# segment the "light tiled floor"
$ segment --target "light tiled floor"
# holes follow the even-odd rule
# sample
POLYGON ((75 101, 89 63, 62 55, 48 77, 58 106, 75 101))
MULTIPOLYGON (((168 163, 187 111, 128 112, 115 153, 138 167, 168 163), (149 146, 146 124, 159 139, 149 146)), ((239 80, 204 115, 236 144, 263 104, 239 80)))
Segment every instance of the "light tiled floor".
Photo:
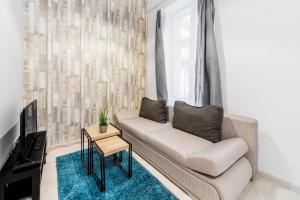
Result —
MULTIPOLYGON (((241 196, 240 200, 300 200, 300 194, 290 191, 279 186, 260 177, 257 177, 254 181, 249 184, 244 192, 241 196)), ((59 147, 55 149, 48 152, 47 159, 47 163, 44 167, 41 189, 41 200, 53 200, 57 199, 58 194, 57 189, 56 161, 55 160, 56 157, 62 155, 76 151, 80 149, 80 144, 75 144, 69 146, 63 147, 59 147)), ((179 188, 149 164, 142 158, 138 154, 133 153, 133 157, 145 167, 149 171, 156 177, 171 191, 180 199, 185 200, 190 200, 191 198, 179 188)))

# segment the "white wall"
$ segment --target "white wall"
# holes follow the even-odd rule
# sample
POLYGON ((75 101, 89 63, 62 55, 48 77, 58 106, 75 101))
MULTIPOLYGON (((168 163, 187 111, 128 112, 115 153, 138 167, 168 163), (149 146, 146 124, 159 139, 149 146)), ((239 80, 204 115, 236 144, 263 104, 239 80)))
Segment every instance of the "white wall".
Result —
MULTIPOLYGON (((216 36, 221 66, 221 74, 223 93, 223 99, 225 110, 229 113, 252 117, 258 120, 259 124, 259 170, 286 181, 300 187, 300 113, 300 0, 263 0, 215 0, 217 12, 216 21, 216 36)), ((154 60, 155 16, 158 5, 148 13, 148 96, 156 95, 155 86, 154 60)))
POLYGON ((18 123, 20 110, 22 106, 23 88, 23 37, 23 17, 24 9, 22 0, 0 0, 0 22, 1 26, 0 31, 0 103, 0 167, 1 167, 13 145, 15 140, 19 133, 18 123))
POLYGON ((259 170, 265 172, 281 179, 292 183, 297 186, 300 186, 300 131, 299 127, 300 117, 300 6, 300 0, 225 0, 217 0, 216 4, 219 15, 218 17, 222 39, 225 63, 227 63, 221 67, 225 68, 226 82, 226 92, 227 111, 231 113, 253 117, 257 119, 259 123, 259 170))

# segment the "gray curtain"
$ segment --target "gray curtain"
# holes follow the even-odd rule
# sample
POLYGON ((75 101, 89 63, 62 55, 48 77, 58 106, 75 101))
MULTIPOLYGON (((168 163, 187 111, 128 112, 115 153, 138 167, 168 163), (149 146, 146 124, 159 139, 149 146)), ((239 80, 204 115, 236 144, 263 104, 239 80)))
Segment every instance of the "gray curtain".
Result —
POLYGON ((217 53, 216 44, 214 30, 214 0, 198 0, 198 13, 199 19, 197 37, 197 45, 196 49, 197 57, 195 69, 195 106, 211 105, 215 105, 222 106, 222 97, 221 90, 220 73, 217 53))
POLYGON ((166 78, 165 61, 164 52, 163 39, 161 25, 161 11, 160 9, 157 13, 156 26, 155 46, 155 54, 156 74, 156 78, 157 98, 159 99, 168 100, 167 82, 166 78))

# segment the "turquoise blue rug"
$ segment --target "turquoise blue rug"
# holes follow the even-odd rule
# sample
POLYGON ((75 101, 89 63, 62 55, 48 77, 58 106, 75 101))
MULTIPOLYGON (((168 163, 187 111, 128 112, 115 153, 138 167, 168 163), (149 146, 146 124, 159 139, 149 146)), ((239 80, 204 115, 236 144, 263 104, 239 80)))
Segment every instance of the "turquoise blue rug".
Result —
MULTIPOLYGON (((59 200, 126 200, 130 199, 135 200, 156 200, 160 199, 167 200, 173 200, 177 199, 174 195, 159 182, 156 178, 134 159, 133 160, 132 170, 133 174, 132 178, 128 179, 114 163, 112 157, 106 158, 106 191, 101 193, 92 175, 87 175, 80 159, 80 151, 78 151, 70 154, 61 156, 56 158, 56 162, 58 185, 58 192, 59 200)), ((99 159, 96 153, 94 153, 94 168, 99 176, 99 159)), ((123 165, 127 168, 127 152, 123 152, 123 165)))

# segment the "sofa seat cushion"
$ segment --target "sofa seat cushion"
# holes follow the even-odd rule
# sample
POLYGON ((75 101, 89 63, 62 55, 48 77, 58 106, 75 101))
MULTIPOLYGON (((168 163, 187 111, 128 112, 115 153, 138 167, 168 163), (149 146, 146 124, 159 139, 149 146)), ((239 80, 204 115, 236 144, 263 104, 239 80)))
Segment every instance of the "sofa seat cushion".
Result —
POLYGON ((243 139, 239 138, 233 138, 231 139, 227 139, 209 146, 206 148, 192 154, 187 158, 187 167, 193 170, 216 177, 223 173, 248 152, 248 145, 243 139))
POLYGON ((151 146, 171 159, 179 163, 184 166, 186 166, 186 161, 189 155, 194 154, 192 153, 198 152, 206 148, 213 143, 200 137, 195 136, 174 128, 170 126, 166 128, 154 131, 144 133, 144 142, 151 146))
POLYGON ((123 119, 125 120, 118 121, 118 123, 121 127, 122 128, 129 132, 136 137, 137 137, 142 140, 144 139, 144 135, 148 133, 149 132, 155 131, 166 128, 166 127, 170 127, 172 126, 171 123, 160 123, 150 120, 140 117, 135 117, 137 118, 123 119))

